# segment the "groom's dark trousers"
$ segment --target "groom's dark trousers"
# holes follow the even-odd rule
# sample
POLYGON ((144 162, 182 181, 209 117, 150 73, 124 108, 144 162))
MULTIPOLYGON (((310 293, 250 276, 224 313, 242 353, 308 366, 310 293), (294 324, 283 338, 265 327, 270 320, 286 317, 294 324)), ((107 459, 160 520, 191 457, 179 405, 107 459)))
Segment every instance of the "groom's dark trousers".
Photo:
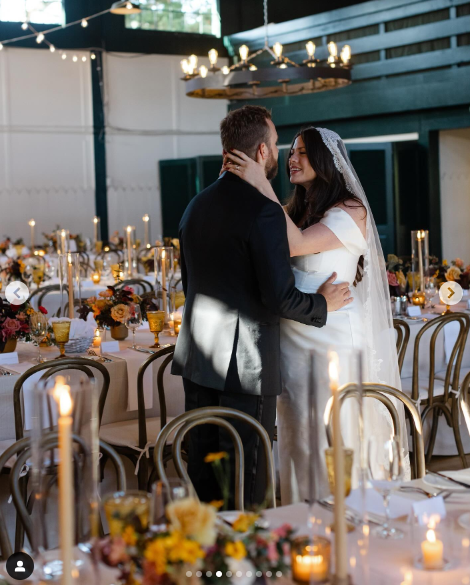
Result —
MULTIPOLYGON (((261 422, 272 438, 274 429, 276 396, 281 393, 280 361, 280 317, 319 327, 326 323, 327 313, 326 301, 322 295, 301 293, 296 287, 291 267, 285 215, 281 207, 265 197, 249 184, 230 173, 224 173, 218 180, 195 197, 186 209, 180 224, 181 266, 183 287, 186 299, 183 321, 174 356, 172 374, 183 376, 187 411, 206 406, 226 406, 246 412, 261 422)), ((200 498, 206 501, 217 498, 218 488, 210 466, 203 461, 208 452, 226 451, 231 455, 233 492, 233 452, 228 435, 205 424, 190 431, 188 470, 200 498)), ((266 478, 262 447, 253 430, 230 419, 241 435, 245 456, 245 504, 246 508, 263 501, 266 478)))

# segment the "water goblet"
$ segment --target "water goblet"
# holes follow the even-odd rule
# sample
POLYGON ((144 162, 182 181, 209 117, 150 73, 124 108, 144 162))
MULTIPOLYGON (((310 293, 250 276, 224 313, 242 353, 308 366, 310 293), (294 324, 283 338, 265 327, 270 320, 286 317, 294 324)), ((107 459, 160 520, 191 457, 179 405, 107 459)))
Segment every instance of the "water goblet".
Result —
POLYGON ((43 340, 47 333, 48 321, 46 317, 42 312, 36 312, 31 315, 30 324, 31 333, 38 347, 38 355, 36 359, 37 363, 42 363, 45 361, 41 355, 40 343, 43 340))
POLYGON ((37 286, 37 288, 39 288, 44 279, 44 267, 42 266, 33 266, 32 271, 32 275, 33 281, 37 286))
POLYGON ((142 322, 142 316, 140 306, 137 304, 133 304, 129 306, 129 314, 125 321, 126 327, 132 331, 133 335, 133 342, 132 349, 137 349, 135 341, 135 331, 141 326, 142 322))
POLYGON ((111 537, 120 537, 128 525, 135 526, 138 522, 144 530, 148 527, 150 514, 150 494, 144 491, 131 490, 124 492, 116 492, 105 497, 103 501, 103 506, 107 520, 111 537))
POLYGON ((167 478, 166 481, 158 481, 152 485, 152 490, 150 514, 150 528, 155 531, 164 528, 167 521, 166 516, 166 509, 168 504, 175 501, 183 499, 196 497, 192 486, 179 478, 167 478))
POLYGON ((65 354, 65 344, 68 343, 69 339, 71 323, 69 319, 66 321, 61 321, 53 322, 52 326, 56 342, 58 346, 60 351, 60 355, 56 359, 64 358, 68 357, 65 354))
POLYGON ((382 496, 385 509, 385 521, 383 525, 378 527, 374 532, 377 537, 382 539, 395 540, 403 538, 404 534, 403 531, 390 526, 390 499, 392 490, 397 489, 403 481, 404 475, 402 455, 399 441, 396 437, 392 437, 386 441, 380 441, 373 437, 369 440, 369 447, 368 451, 370 482, 375 490, 379 492, 382 496))
POLYGON ((165 324, 165 311, 147 311, 147 318, 149 323, 149 327, 150 331, 154 334, 154 344, 149 347, 153 348, 160 348, 161 346, 159 342, 159 334, 163 331, 165 324))
POLYGON ((424 291, 426 300, 426 306, 433 308, 432 300, 437 293, 437 285, 436 280, 432 277, 425 277, 424 291))

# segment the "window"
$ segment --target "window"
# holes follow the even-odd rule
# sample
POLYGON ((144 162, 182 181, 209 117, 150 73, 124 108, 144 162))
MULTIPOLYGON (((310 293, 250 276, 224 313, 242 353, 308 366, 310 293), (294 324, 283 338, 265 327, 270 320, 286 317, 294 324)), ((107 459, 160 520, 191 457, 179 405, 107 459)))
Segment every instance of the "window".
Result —
POLYGON ((39 24, 64 24, 64 14, 62 0, 0 0, 0 21, 23 22, 29 22, 39 24))
POLYGON ((217 0, 140 0, 141 13, 125 16, 126 27, 133 29, 171 31, 213 35, 217 37, 221 37, 220 19, 217 8, 217 0))

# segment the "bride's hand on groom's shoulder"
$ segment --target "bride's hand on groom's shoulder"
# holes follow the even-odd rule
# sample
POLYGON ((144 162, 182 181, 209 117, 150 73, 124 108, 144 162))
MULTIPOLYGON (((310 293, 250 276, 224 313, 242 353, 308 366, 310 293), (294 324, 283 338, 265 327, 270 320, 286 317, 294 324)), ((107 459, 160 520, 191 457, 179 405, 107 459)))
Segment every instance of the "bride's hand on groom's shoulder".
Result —
MULTIPOLYGON (((242 152, 234 149, 230 152, 225 153, 223 167, 223 171, 228 171, 238 176, 242 179, 247 182, 258 190, 263 194, 270 198, 269 190, 270 184, 266 176, 265 167, 262 165, 260 160, 255 161, 242 152)), ((257 157, 260 157, 259 152, 257 157)))

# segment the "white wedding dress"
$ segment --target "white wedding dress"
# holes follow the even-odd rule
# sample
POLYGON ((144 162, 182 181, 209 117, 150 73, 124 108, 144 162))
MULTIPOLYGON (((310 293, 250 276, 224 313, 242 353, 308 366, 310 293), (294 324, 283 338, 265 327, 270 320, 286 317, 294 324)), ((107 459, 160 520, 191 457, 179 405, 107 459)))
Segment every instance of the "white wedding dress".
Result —
MULTIPOLYGON (((333 349, 337 346, 365 349, 364 306, 359 294, 360 282, 357 287, 351 286, 355 279, 359 257, 367 252, 367 244, 359 227, 350 215, 336 206, 327 212, 321 222, 331 230, 343 244, 340 248, 315 254, 291 258, 297 289, 307 293, 316 293, 320 286, 334 272, 338 273, 336 283, 349 282, 353 302, 337 311, 328 313, 326 326, 319 328, 288 320, 281 320, 281 370, 283 381, 283 390, 277 401, 278 417, 278 438, 281 492, 282 505, 308 500, 309 448, 308 411, 308 353, 313 349, 333 349)), ((328 492, 324 452, 328 445, 322 416, 331 393, 327 384, 321 395, 317 396, 319 451, 316 461, 320 462, 320 468, 315 470, 315 482, 324 497, 328 492)), ((353 447, 357 436, 357 417, 350 406, 352 401, 347 400, 341 410, 343 438, 346 446, 353 447)), ((367 410, 364 405, 365 430, 367 434, 367 410)), ((374 422, 380 424, 379 419, 374 422)))

